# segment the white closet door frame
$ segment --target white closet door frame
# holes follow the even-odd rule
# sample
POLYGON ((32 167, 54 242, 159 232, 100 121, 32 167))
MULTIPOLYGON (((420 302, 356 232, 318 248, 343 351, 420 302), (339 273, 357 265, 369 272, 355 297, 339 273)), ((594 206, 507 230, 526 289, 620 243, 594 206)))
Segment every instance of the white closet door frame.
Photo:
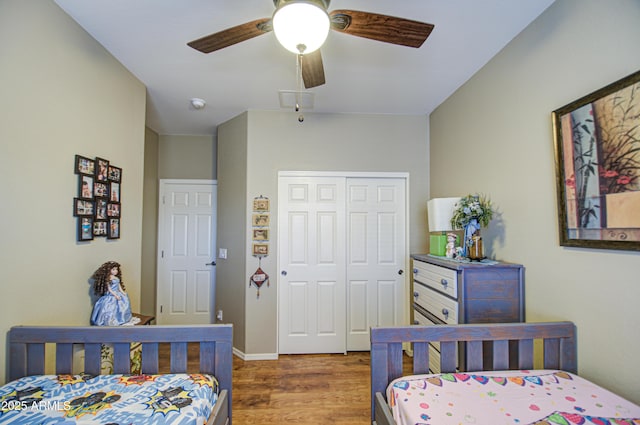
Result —
MULTIPOLYGON (((410 199, 409 193, 410 185, 409 173, 397 172, 362 172, 318 171, 280 171, 277 178, 286 177, 330 177, 357 178, 392 178, 405 180, 405 236, 404 240, 405 244, 404 250, 406 254, 404 261, 404 281, 405 293, 409 295, 409 280, 410 274, 408 273, 410 265, 409 255, 410 237, 409 225, 410 199)), ((409 323, 409 297, 406 297, 403 314, 405 323, 409 323)), ((278 271, 277 275, 278 285, 280 289, 280 272, 283 268, 280 259, 279 248, 277 258, 278 271)), ((278 313, 281 307, 278 305, 278 313)), ((278 334, 278 342, 281 336, 278 334)))

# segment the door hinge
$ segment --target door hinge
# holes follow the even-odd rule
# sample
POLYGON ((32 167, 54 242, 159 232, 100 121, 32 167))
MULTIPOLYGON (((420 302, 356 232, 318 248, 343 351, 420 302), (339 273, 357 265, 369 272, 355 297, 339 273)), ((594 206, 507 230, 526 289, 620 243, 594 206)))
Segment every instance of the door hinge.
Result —
POLYGON ((160 313, 164 312, 163 311, 163 307, 161 304, 160 309, 160 313))

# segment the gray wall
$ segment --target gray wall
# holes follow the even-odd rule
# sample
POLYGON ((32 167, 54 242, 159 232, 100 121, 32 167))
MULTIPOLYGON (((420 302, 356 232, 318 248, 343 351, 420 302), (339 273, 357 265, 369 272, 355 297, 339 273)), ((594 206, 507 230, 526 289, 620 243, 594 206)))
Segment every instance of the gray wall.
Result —
POLYGON ((217 145, 216 138, 212 136, 172 135, 159 135, 159 141, 158 164, 158 176, 162 179, 208 179, 215 180, 217 174, 216 153, 217 145))
POLYGON ((640 2, 636 0, 558 0, 431 115, 431 191, 433 196, 456 196, 479 192, 490 195, 498 210, 498 217, 483 234, 489 253, 497 258, 524 264, 526 268, 526 305, 528 321, 571 320, 577 324, 579 335, 579 373, 636 402, 640 403, 640 369, 636 366, 640 351, 638 301, 640 297, 638 270, 640 256, 638 252, 567 248, 559 247, 551 111, 640 69, 640 2))
POLYGON ((141 313, 155 316, 156 304, 157 278, 157 255, 159 191, 159 179, 203 179, 216 180, 216 168, 217 144, 214 136, 202 136, 182 135, 175 136, 159 135, 147 127, 145 135, 144 180, 143 239, 141 259, 142 267, 141 298, 141 313))
POLYGON ((157 261, 158 197, 159 192, 158 175, 159 135, 152 130, 146 127, 145 134, 144 167, 143 217, 141 264, 141 291, 140 310, 142 314, 155 316, 156 304, 157 261))
POLYGON ((5 381, 5 336, 12 325, 88 325, 92 307, 88 279, 103 262, 113 260, 122 263, 123 278, 134 309, 138 310, 140 302, 143 166, 146 88, 51 0, 1 0, 0 5, 0 118, 0 175, 4 184, 0 213, 0 252, 3 280, 0 304, 0 383, 5 381), (73 197, 77 196, 78 178, 73 172, 75 154, 108 159, 123 169, 121 238, 116 240, 97 238, 90 242, 76 243, 76 218, 72 216, 73 197))
POLYGON ((228 259, 217 259, 216 276, 216 309, 223 309, 223 323, 234 323, 234 348, 242 352, 246 351, 245 341, 247 321, 245 314, 245 301, 248 279, 244 280, 247 260, 245 242, 248 228, 245 222, 246 213, 247 169, 247 149, 248 145, 247 112, 218 127, 218 192, 217 239, 218 247, 228 249, 228 259))
POLYGON ((229 305, 245 315, 233 324, 244 327, 244 340, 238 338, 233 342, 236 348, 248 355, 273 354, 277 352, 277 220, 277 171, 354 171, 409 172, 410 252, 422 252, 426 251, 426 204, 428 197, 428 124, 425 116, 317 114, 306 113, 304 123, 298 123, 296 114, 290 112, 250 111, 222 125, 218 132, 219 159, 218 166, 219 211, 218 246, 224 248, 228 244, 234 244, 234 251, 229 253, 230 259, 218 261, 218 304, 227 311, 229 305), (271 286, 262 288, 258 299, 255 288, 248 288, 249 276, 258 268, 258 262, 251 254, 251 240, 250 235, 252 199, 260 194, 271 199, 270 255, 262 261, 262 268, 271 278, 271 286), (233 223, 223 221, 222 214, 234 217, 233 223), (244 309, 237 308, 239 301, 244 303, 244 309), (232 300, 233 304, 226 304, 225 300, 232 300), (227 198, 222 198, 220 193, 226 193, 227 198), (221 166, 228 161, 227 168, 221 166))

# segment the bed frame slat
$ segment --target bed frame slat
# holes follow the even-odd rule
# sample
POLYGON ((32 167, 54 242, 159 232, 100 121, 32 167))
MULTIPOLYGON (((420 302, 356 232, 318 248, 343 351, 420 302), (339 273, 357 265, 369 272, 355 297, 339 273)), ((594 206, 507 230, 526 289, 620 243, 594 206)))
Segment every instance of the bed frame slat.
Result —
POLYGON ((510 341, 506 340, 493 341, 493 370, 502 370, 509 369, 509 342, 510 341))
POLYGON ((30 375, 44 374, 45 362, 45 343, 38 343, 36 344, 26 344, 27 364, 26 374, 30 375))
POLYGON ((142 343, 142 374, 157 374, 159 369, 159 343, 142 343))
POLYGON ((84 371, 89 374, 94 375, 99 375, 101 372, 101 352, 102 344, 92 343, 84 345, 85 354, 84 367, 84 371))
POLYGON ((185 373, 187 369, 187 342, 171 342, 171 352, 170 367, 171 373, 185 373))
POLYGON ((483 349, 483 341, 472 341, 467 344, 466 367, 466 371, 476 371, 483 370, 484 366, 483 349))
POLYGON ((457 368, 457 342, 451 341, 440 342, 440 368, 441 372, 445 373, 450 372, 455 372, 457 368))
POLYGON ((56 374, 69 374, 73 373, 73 344, 67 343, 62 344, 56 344, 56 374))
POLYGON ((544 340, 544 368, 559 368, 560 366, 559 340, 556 339, 544 340))
POLYGON ((534 344, 533 339, 523 339, 518 342, 518 369, 534 369, 534 344))
POLYGON ((429 343, 421 342, 417 342, 413 344, 413 374, 425 374, 429 373, 429 343))
POLYGON ((131 369, 131 343, 113 343, 113 370, 114 374, 126 374, 130 373, 131 369))
MULTIPOLYGON (((577 373, 576 332, 575 325, 570 322, 549 322, 547 323, 522 323, 476 324, 371 328, 371 407, 372 421, 376 421, 376 412, 385 410, 376 409, 376 398, 378 393, 383 400, 386 395, 386 389, 390 382, 399 377, 402 370, 402 343, 413 343, 415 356, 416 347, 420 347, 418 354, 421 359, 428 358, 428 353, 422 353, 429 342, 439 342, 441 350, 440 366, 443 372, 452 372, 456 370, 457 357, 455 349, 459 342, 465 342, 467 346, 466 367, 468 371, 477 371, 487 369, 483 363, 483 343, 493 340, 493 365, 494 369, 533 368, 533 354, 534 339, 544 340, 543 357, 544 368, 564 370, 573 373, 577 373), (511 345, 515 346, 519 350, 510 350, 511 345)), ((381 423, 387 423, 381 418, 381 423)))

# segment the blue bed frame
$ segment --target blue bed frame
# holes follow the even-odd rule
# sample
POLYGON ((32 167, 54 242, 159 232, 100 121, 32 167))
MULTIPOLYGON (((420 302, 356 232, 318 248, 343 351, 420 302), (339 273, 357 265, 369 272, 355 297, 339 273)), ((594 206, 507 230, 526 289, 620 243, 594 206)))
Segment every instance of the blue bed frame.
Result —
POLYGON ((543 367, 547 369, 558 369, 577 374, 577 346, 575 325, 570 322, 549 322, 543 323, 469 324, 375 328, 371 329, 371 409, 372 423, 376 425, 394 425, 394 421, 386 401, 386 388, 392 380, 408 374, 429 374, 429 343, 440 342, 440 365, 442 373, 455 372, 458 368, 458 358, 455 350, 461 342, 466 344, 466 364, 461 366, 462 370, 468 371, 520 369, 532 369, 534 365, 534 340, 540 340, 543 346, 542 357, 543 367), (409 373, 403 373, 403 343, 413 343, 413 370, 409 373), (490 344, 492 353, 491 364, 485 364, 485 354, 490 344))
POLYGON ((213 375, 217 378, 220 388, 220 396, 208 424, 231 424, 232 382, 232 325, 191 325, 187 326, 135 326, 103 327, 89 326, 81 327, 19 326, 11 328, 9 332, 9 379, 14 380, 25 376, 45 374, 45 344, 55 343, 55 374, 66 374, 73 373, 73 361, 74 345, 83 345, 85 354, 83 371, 98 376, 101 372, 101 344, 111 344, 114 350, 113 365, 115 374, 130 374, 130 343, 137 342, 142 343, 142 374, 159 374, 159 343, 170 343, 170 373, 187 373, 187 343, 198 342, 200 346, 200 363, 199 372, 213 375))

